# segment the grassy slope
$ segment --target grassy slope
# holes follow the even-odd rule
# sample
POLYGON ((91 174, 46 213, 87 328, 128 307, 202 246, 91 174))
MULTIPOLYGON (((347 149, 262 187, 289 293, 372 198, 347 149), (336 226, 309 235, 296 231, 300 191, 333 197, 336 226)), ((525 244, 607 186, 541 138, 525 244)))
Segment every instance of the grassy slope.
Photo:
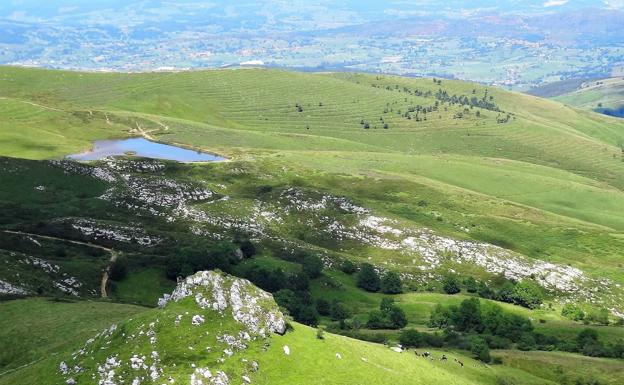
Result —
POLYGON ((573 384, 575 378, 581 378, 587 381, 592 380, 596 380, 603 384, 615 385, 620 384, 624 375, 624 367, 621 362, 617 360, 588 357, 580 357, 576 355, 558 352, 531 352, 509 351, 497 351, 494 355, 501 358, 504 364, 527 372, 551 381, 564 384, 573 384))
MULTIPOLYGON (((624 164, 617 144, 624 139, 624 122, 566 107, 555 102, 489 88, 489 93, 503 110, 516 114, 508 124, 496 124, 497 113, 483 110, 479 119, 473 113, 463 119, 452 119, 461 108, 455 106, 430 115, 426 122, 403 119, 397 112, 411 105, 432 105, 435 100, 399 92, 404 88, 435 92, 441 87, 449 93, 482 96, 486 88, 465 82, 444 81, 440 87, 430 80, 353 74, 307 74, 256 69, 147 74, 90 74, 4 67, 0 69, 0 95, 15 104, 15 99, 65 111, 44 110, 45 114, 62 114, 49 124, 61 131, 77 126, 83 129, 74 143, 48 145, 42 125, 13 123, 0 134, 18 138, 4 144, 3 155, 39 158, 54 157, 89 146, 86 139, 138 134, 137 126, 157 139, 215 151, 242 159, 256 159, 272 170, 289 167, 294 174, 306 175, 306 182, 364 200, 366 204, 400 218, 459 236, 466 236, 458 227, 475 227, 468 237, 499 244, 530 256, 560 263, 571 263, 587 271, 622 281, 621 255, 624 250, 624 218, 618 208, 624 206, 624 164), (350 176, 368 176, 367 186, 378 190, 359 188, 350 176), (426 212, 415 207, 423 197, 432 203, 426 212), (39 149, 29 152, 31 138, 42 138, 39 149), (345 176, 340 180, 317 181, 325 175, 345 176), (371 121, 371 130, 362 130, 360 120, 371 121), (391 126, 388 130, 381 129, 380 116, 391 126), (304 111, 298 113, 293 104, 299 103, 304 111)), ((9 111, 3 115, 20 117, 25 114, 9 111)))
MULTIPOLYGON (((501 366, 486 366, 461 354, 451 353, 449 362, 431 361, 417 357, 410 353, 398 354, 383 346, 359 341, 326 333, 324 341, 316 339, 316 330, 294 323, 294 331, 282 336, 273 336, 269 350, 265 352, 252 344, 250 353, 258 360, 261 370, 252 377, 255 384, 317 384, 322 377, 324 384, 366 383, 379 384, 392 382, 398 384, 454 384, 461 385, 484 384, 496 384, 500 378, 511 379, 517 384, 549 384, 545 380, 522 371, 501 366), (462 360, 466 365, 463 369, 453 362, 453 357, 462 360), (283 354, 283 345, 288 345, 291 351, 290 357, 283 354), (342 356, 341 360, 336 359, 336 352, 342 356)), ((56 376, 49 375, 58 371, 58 363, 65 359, 87 339, 110 324, 129 317, 134 318, 128 325, 138 325, 152 319, 159 310, 146 310, 137 307, 104 303, 51 303, 44 300, 19 300, 2 304, 4 329, 9 331, 6 335, 22 341, 19 345, 31 348, 30 356, 13 364, 25 362, 30 364, 15 371, 0 374, 0 384, 57 384, 56 376), (34 324, 16 326, 25 314, 37 314, 34 324), (41 349, 40 344, 52 336, 57 340, 41 349)), ((172 343, 171 347, 162 358, 176 362, 198 362, 210 359, 188 350, 187 346, 195 343, 190 340, 185 343, 180 342, 204 329, 213 331, 209 335, 216 335, 215 327, 225 327, 221 320, 213 319, 200 329, 176 330, 169 341, 167 331, 161 328, 159 332, 160 347, 164 343, 172 343)), ((433 351, 434 356, 439 357, 443 352, 433 351)), ((128 349, 135 349, 131 346, 120 349, 124 352, 128 349)), ((159 316, 168 320, 168 314, 159 316)))
POLYGON ((575 90, 557 96, 553 99, 567 104, 591 110, 598 108, 598 104, 601 103, 603 108, 618 108, 624 105, 624 79, 620 78, 613 78, 597 81, 589 81, 584 83, 575 90))
POLYGON ((54 302, 42 298, 36 299, 15 300, 0 303, 0 344, 2 348, 0 352, 0 383, 4 382, 5 373, 24 365, 30 365, 54 354, 74 348, 97 332, 115 322, 128 318, 145 310, 145 308, 135 306, 102 302, 54 302))
POLYGON ((497 384, 500 378, 511 379, 517 384, 549 384, 542 378, 538 378, 523 372, 500 366, 487 366, 460 354, 447 354, 450 362, 442 362, 438 360, 442 352, 430 350, 437 360, 431 361, 415 356, 412 352, 396 353, 381 345, 363 342, 327 333, 324 340, 316 340, 314 329, 296 324, 294 333, 289 333, 282 337, 274 335, 268 354, 259 360, 262 369, 254 380, 260 384, 326 384, 330 385, 351 384, 497 384), (289 346, 291 352, 290 356, 285 356, 282 350, 283 345, 289 346), (452 360, 456 357, 467 365, 463 369, 452 360), (336 359, 336 353, 340 354, 341 360, 336 359))

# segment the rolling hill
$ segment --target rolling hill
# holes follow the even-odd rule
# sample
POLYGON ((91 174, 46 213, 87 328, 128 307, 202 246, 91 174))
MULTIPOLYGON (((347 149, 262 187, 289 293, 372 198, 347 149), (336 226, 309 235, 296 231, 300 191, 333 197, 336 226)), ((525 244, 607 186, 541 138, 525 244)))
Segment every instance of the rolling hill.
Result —
POLYGON ((529 93, 537 96, 548 97, 563 103, 588 110, 592 110, 605 115, 624 118, 624 78, 609 78, 607 79, 599 79, 573 80, 565 82, 559 82, 536 89, 529 93))
MULTIPOLYGON (((585 327, 594 330, 603 341, 617 342, 624 334, 617 320, 624 317, 624 158, 620 146, 624 138, 624 121, 556 102, 466 82, 348 73, 311 74, 261 69, 239 69, 162 73, 88 73, 0 67, 0 211, 0 264, 0 290, 3 297, 40 296, 92 300, 106 295, 112 310, 120 302, 149 307, 173 287, 176 276, 187 276, 198 270, 219 269, 262 282, 264 273, 279 271, 294 286, 310 253, 322 258, 323 272, 306 282, 310 304, 323 299, 346 303, 352 320, 365 321, 384 296, 360 289, 354 277, 340 271, 345 262, 372 263, 379 273, 397 272, 406 293, 394 295, 397 306, 405 311, 409 327, 436 334, 426 325, 437 303, 455 307, 475 296, 463 283, 468 276, 496 291, 510 282, 528 283, 544 297, 536 310, 505 303, 505 311, 531 319, 540 334, 573 340, 585 327), (130 156, 87 163, 64 160, 64 156, 90 149, 93 140, 137 137, 226 156, 228 161, 208 163, 180 163, 130 156), (607 312, 606 321, 588 326, 561 316, 561 308, 571 301, 588 313, 607 312), (444 278, 457 275, 464 294, 442 295, 444 278)), ((325 340, 317 342, 314 329, 292 322, 295 331, 270 338, 270 347, 252 344, 262 369, 252 383, 305 383, 331 372, 327 383, 344 383, 346 374, 357 381, 369 378, 428 383, 557 383, 556 372, 526 364, 551 360, 571 369, 578 355, 517 356, 517 351, 501 351, 503 365, 483 366, 460 352, 445 352, 471 364, 462 372, 450 362, 428 362, 375 345, 328 333, 325 340), (303 365, 288 372, 299 350, 319 366, 303 365), (333 374, 332 368, 343 362, 348 367, 333 374), (285 357, 282 346, 291 345, 293 354, 285 357), (368 363, 356 355, 368 351, 368 363)), ((43 373, 58 372, 59 359, 6 358, 0 384, 18 379, 35 384, 43 373)), ((173 315, 164 310, 131 307, 137 316, 103 318, 123 325, 128 335, 158 319, 173 315)), ((131 352, 117 331, 110 343, 126 361, 135 353, 149 357, 147 340, 131 352)), ((174 349, 172 361, 190 365, 187 342, 175 348, 175 334, 169 329, 167 349, 174 349)), ((93 373, 111 357, 96 351, 94 360, 79 364, 93 373)), ((27 310, 43 303, 21 299, 1 304, 27 310)), ((80 338, 96 328, 90 320, 75 319, 80 338)), ((223 366, 238 377, 250 371, 239 362, 223 366)), ((220 318, 207 313, 206 331, 212 335, 220 318)), ((191 376, 187 366, 171 371, 173 379, 191 376)), ((172 303, 175 312, 195 311, 189 303, 172 303)), ((382 330, 382 340, 397 342, 397 331, 382 330)), ((335 320, 323 315, 319 322, 338 331, 335 320)), ((54 351, 66 357, 81 344, 54 351)), ((218 326, 237 329, 237 323, 226 322, 218 326)), ((181 338, 191 339, 192 324, 181 338)), ((274 293, 284 288, 259 286, 274 293)), ((617 383, 617 374, 603 382, 617 383)), ((605 367, 618 366, 604 358, 605 367)))

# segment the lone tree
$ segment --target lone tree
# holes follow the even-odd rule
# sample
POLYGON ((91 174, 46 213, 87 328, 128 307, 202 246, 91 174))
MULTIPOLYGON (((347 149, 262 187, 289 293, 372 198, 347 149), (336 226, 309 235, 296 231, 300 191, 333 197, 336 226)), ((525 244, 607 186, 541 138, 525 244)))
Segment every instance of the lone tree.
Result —
POLYGON ((400 276, 395 272, 389 271, 382 277, 380 285, 382 292, 386 294, 399 294, 403 292, 402 288, 402 284, 400 276))
POLYGON ((372 265, 367 263, 361 264, 360 270, 357 276, 357 286, 363 289, 368 291, 375 292, 379 291, 380 287, 380 280, 379 276, 372 265))

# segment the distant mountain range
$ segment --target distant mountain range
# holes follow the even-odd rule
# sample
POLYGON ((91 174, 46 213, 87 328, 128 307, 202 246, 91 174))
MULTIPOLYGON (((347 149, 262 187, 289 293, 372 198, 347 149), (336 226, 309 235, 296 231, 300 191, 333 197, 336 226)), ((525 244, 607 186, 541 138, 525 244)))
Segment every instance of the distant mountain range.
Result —
POLYGON ((624 15, 621 2, 567 1, 525 1, 502 5, 496 1, 448 1, 443 7, 432 1, 354 2, 318 1, 314 4, 242 1, 233 5, 221 0, 208 2, 190 0, 179 2, 102 0, 90 2, 57 1, 52 5, 26 0, 0 4, 0 64, 35 66, 54 68, 119 71, 142 71, 163 68, 212 68, 253 62, 275 67, 320 70, 384 72, 416 76, 430 75, 470 80, 524 90, 546 83, 574 78, 610 77, 617 74, 624 62, 624 15))

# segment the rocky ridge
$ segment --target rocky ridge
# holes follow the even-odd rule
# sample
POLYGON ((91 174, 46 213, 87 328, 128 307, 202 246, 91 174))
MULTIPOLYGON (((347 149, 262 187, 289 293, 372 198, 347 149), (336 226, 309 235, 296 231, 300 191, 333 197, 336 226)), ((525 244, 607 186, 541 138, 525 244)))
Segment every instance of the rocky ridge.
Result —
POLYGON ((58 364, 58 372, 67 385, 88 384, 109 385, 180 384, 203 385, 222 385, 252 383, 255 372, 261 370, 254 357, 269 346, 271 333, 285 333, 286 321, 270 294, 259 289, 246 280, 233 277, 217 271, 202 271, 180 281, 174 291, 159 300, 159 309, 148 311, 135 318, 107 328, 85 342, 83 347, 58 364))

